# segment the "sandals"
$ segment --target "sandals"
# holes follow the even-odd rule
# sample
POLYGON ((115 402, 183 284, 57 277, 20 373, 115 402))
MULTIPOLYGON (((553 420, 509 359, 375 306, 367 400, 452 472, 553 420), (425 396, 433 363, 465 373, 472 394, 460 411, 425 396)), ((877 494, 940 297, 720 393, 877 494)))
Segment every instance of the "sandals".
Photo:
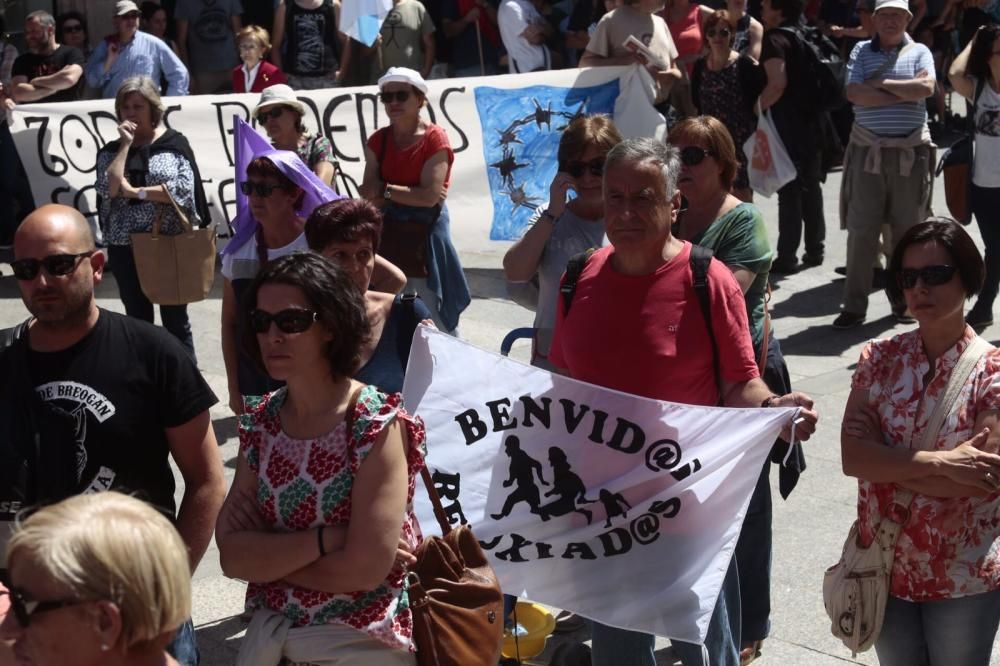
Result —
POLYGON ((740 666, 746 666, 762 655, 761 648, 764 640, 759 640, 757 641, 743 643, 740 653, 740 666))

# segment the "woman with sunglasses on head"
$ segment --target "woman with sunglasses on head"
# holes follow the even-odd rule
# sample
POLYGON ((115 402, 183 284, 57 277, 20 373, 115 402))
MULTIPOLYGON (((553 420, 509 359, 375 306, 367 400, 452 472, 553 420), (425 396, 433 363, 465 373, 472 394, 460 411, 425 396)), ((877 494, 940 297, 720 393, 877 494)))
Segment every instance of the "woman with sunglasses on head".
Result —
MULTIPOLYGON (((712 250, 715 257, 730 269, 744 294, 751 338, 762 379, 775 394, 784 395, 792 390, 788 370, 776 338, 772 334, 766 308, 768 278, 772 255, 762 214, 753 204, 742 201, 731 192, 738 168, 735 146, 729 132, 719 119, 709 116, 699 116, 682 121, 671 130, 667 141, 679 149, 681 160, 678 188, 686 200, 686 208, 679 213, 675 231, 677 237, 712 250)), ((735 554, 739 574, 741 605, 741 664, 748 664, 760 655, 762 645, 770 630, 770 567, 772 547, 772 508, 769 475, 771 460, 765 462, 749 505, 735 554)), ((783 496, 790 493, 804 464, 801 447, 797 445, 791 455, 792 467, 782 469, 781 488, 783 496)), ((788 444, 779 441, 776 458, 784 459, 788 444)))
POLYGON ((454 155, 445 130, 421 117, 421 110, 427 103, 427 84, 418 72, 405 67, 392 67, 378 81, 380 99, 389 119, 389 126, 376 131, 369 139, 365 151, 366 164, 360 194, 382 210, 384 220, 382 246, 384 256, 402 269, 407 276, 406 292, 417 292, 427 305, 438 329, 456 335, 460 314, 472 301, 458 254, 451 241, 448 209, 445 202, 454 155))
POLYGON ((980 28, 969 43, 955 59, 949 70, 949 79, 955 91, 975 105, 975 146, 973 171, 971 177, 971 203, 985 246, 986 276, 976 303, 967 314, 966 321, 979 330, 994 323, 993 305, 1000 288, 1000 25, 994 23, 980 28))
POLYGON ((506 253, 503 260, 504 273, 512 289, 533 289, 537 292, 531 300, 536 301, 532 358, 532 365, 552 370, 547 359, 556 317, 560 281, 570 258, 582 252, 605 245, 603 182, 603 167, 607 153, 623 139, 609 115, 592 115, 573 119, 562 133, 558 151, 558 170, 550 185, 550 196, 546 206, 538 208, 529 221, 526 232, 506 253), (571 190, 576 197, 570 198, 571 190))
MULTIPOLYGON (((131 233, 150 233, 157 218, 162 222, 161 232, 166 235, 179 234, 184 229, 172 202, 184 212, 193 226, 210 222, 210 215, 199 172, 190 144, 182 134, 161 125, 165 110, 156 85, 148 76, 127 78, 117 92, 115 100, 119 139, 108 143, 98 152, 95 189, 98 196, 98 211, 101 230, 122 302, 128 315, 152 323, 154 319, 154 307, 142 291, 131 247, 131 233)), ((162 326, 181 341, 193 358, 195 351, 186 305, 159 305, 162 326)))
POLYGON ((431 313, 420 298, 412 294, 403 295, 378 291, 371 287, 383 225, 381 212, 367 200, 344 198, 324 204, 312 212, 305 224, 305 235, 309 248, 331 260, 344 270, 364 296, 366 312, 372 333, 361 347, 358 369, 353 376, 358 381, 376 386, 385 393, 401 392, 414 332, 419 323, 432 321, 431 313))
POLYGON ((258 103, 251 114, 258 126, 263 127, 275 148, 295 152, 300 158, 327 186, 331 186, 336 175, 334 154, 330 140, 318 132, 314 134, 308 133, 303 122, 305 107, 297 98, 293 89, 286 84, 281 83, 264 88, 258 103))
POLYGON ((191 615, 191 578, 187 550, 178 532, 163 515, 142 501, 113 491, 74 496, 36 511, 18 525, 7 547, 10 589, 5 593, 11 606, 0 627, 0 640, 13 642, 13 653, 18 664, 73 666, 177 666, 178 662, 165 651, 180 625, 191 615))
POLYGON ((984 265, 974 242, 960 225, 947 218, 933 218, 910 228, 897 242, 890 263, 889 297, 905 302, 919 328, 887 339, 870 341, 862 351, 852 381, 841 430, 841 449, 844 474, 859 478, 857 535, 861 547, 873 543, 881 520, 889 517, 902 525, 896 545, 885 620, 875 646, 880 664, 887 666, 922 664, 988 665, 1000 617, 1000 417, 1000 351, 981 340, 965 321, 962 306, 981 289, 984 265), (954 378, 961 386, 952 404, 939 404, 965 350, 969 349, 972 371, 954 378), (937 433, 927 431, 934 412, 940 409, 944 419, 937 433))
POLYGON ((704 32, 707 54, 696 62, 692 75, 692 93, 694 102, 700 114, 717 118, 724 124, 737 148, 738 169, 733 182, 732 191, 742 201, 752 201, 753 193, 750 188, 747 170, 747 158, 742 148, 744 144, 756 130, 757 119, 754 108, 756 101, 766 84, 766 73, 751 57, 738 53, 734 48, 735 32, 732 26, 731 17, 726 9, 713 12, 706 20, 704 32))
POLYGON ((243 315, 246 325, 243 343, 256 362, 287 386, 250 403, 240 425, 240 452, 234 482, 219 517, 216 534, 223 571, 228 576, 249 581, 246 606, 254 612, 236 663, 240 666, 275 666, 280 663, 414 665, 411 613, 405 598, 404 569, 422 538, 412 505, 415 478, 424 464, 423 424, 404 412, 399 394, 390 395, 352 379, 371 331, 362 294, 345 270, 312 252, 291 254, 268 264, 247 291, 243 315))

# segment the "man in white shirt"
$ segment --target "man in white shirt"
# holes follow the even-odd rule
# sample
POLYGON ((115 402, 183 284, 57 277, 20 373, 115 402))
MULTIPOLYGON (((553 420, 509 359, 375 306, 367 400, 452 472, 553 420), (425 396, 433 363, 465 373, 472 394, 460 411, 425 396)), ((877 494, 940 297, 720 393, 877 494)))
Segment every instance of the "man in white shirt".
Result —
POLYGON ((552 56, 545 44, 546 39, 552 34, 552 28, 541 15, 531 0, 504 0, 500 5, 498 12, 498 22, 502 41, 507 51, 509 62, 509 72, 519 73, 552 69, 552 56))

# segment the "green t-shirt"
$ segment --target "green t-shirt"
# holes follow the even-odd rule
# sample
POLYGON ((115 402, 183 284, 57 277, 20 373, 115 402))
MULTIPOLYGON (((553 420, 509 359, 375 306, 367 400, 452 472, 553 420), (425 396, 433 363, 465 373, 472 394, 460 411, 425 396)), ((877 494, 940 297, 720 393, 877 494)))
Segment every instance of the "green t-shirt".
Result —
POLYGON ((759 355, 763 339, 763 329, 768 276, 772 259, 772 254, 762 214, 752 203, 742 203, 717 219, 700 234, 687 240, 712 250, 715 257, 732 269, 741 268, 753 272, 756 276, 745 296, 751 335, 755 351, 759 355))
MULTIPOLYGON (((382 46, 382 64, 385 69, 395 66, 407 67, 418 71, 422 70, 424 62, 423 36, 434 32, 435 27, 424 5, 418 0, 404 0, 392 8, 385 18, 381 28, 382 46)), ((376 61, 372 71, 377 70, 378 66, 376 61)), ((385 72, 377 72, 376 78, 385 72)))

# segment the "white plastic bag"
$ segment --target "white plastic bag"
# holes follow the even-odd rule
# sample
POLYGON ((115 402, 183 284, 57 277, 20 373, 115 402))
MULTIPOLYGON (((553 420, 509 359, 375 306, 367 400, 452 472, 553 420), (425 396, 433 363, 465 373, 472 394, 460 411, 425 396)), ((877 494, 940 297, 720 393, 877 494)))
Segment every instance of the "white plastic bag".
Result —
POLYGON ((652 137, 660 141, 664 140, 667 128, 665 119, 654 107, 656 92, 656 85, 650 73, 642 66, 634 64, 619 77, 620 92, 614 107, 614 122, 625 138, 652 137))
POLYGON ((748 161, 748 173, 750 186, 753 191, 769 198, 786 184, 795 179, 797 172, 777 131, 769 112, 766 111, 758 114, 758 124, 755 133, 745 142, 743 149, 748 161))

